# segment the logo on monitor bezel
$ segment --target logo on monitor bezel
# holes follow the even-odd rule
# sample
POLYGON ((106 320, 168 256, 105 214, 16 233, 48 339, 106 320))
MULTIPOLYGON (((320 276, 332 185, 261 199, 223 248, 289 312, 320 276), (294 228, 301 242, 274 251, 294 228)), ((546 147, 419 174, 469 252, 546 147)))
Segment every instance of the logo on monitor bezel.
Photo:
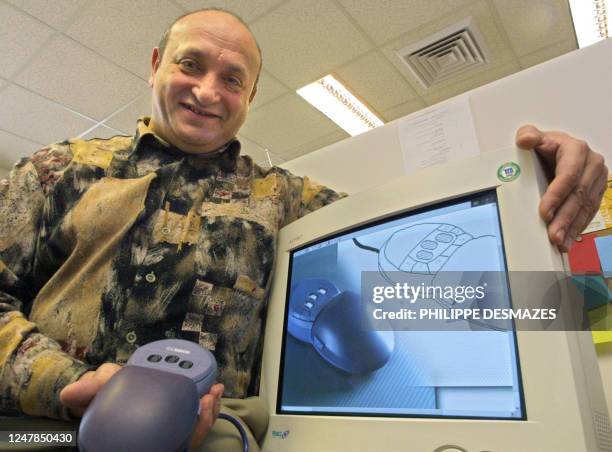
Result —
POLYGON ((500 181, 504 182, 508 182, 512 181, 516 179, 520 176, 521 171, 520 167, 517 163, 513 162, 507 162, 499 166, 497 172, 497 176, 500 181))
POLYGON ((272 437, 278 438, 281 439, 286 439, 288 436, 290 432, 290 430, 279 431, 273 430, 272 431, 272 437))

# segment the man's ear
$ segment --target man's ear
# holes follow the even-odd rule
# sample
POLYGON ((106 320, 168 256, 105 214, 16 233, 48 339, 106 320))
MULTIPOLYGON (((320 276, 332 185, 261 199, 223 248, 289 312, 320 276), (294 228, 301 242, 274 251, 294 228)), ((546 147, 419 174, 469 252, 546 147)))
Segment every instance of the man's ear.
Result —
POLYGON ((148 83, 151 88, 153 84, 154 77, 159 67, 161 60, 159 50, 156 46, 153 50, 151 60, 151 72, 148 83))
POLYGON ((252 103, 253 100, 257 91, 257 85, 256 83, 254 87, 249 98, 249 104, 252 103))

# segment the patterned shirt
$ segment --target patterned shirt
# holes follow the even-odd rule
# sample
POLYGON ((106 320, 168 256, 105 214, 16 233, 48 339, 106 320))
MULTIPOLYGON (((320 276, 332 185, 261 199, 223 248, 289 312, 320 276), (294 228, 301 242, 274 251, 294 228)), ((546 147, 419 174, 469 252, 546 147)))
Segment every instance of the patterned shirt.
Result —
POLYGON ((119 136, 104 140, 72 140, 54 144, 17 163, 8 179, 0 182, 0 410, 60 418, 70 417, 59 401, 59 393, 64 386, 104 362, 124 363, 138 346, 158 339, 179 337, 192 340, 213 351, 219 364, 219 380, 225 385, 227 397, 244 397, 254 390, 252 381, 260 352, 262 325, 274 263, 277 232, 282 226, 307 213, 339 199, 342 195, 277 167, 262 169, 247 156, 239 156, 240 145, 236 140, 212 155, 186 155, 154 135, 143 117, 134 137, 119 136))

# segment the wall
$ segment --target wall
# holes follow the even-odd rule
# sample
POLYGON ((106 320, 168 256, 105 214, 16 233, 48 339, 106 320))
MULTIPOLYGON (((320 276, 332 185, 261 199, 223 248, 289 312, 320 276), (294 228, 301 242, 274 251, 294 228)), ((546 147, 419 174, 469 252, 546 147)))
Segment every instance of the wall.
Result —
MULTIPOLYGON (((575 51, 466 93, 469 97, 480 147, 483 152, 496 150, 513 145, 515 131, 521 124, 532 123, 543 129, 563 130, 575 136, 586 139, 593 148, 605 155, 608 161, 612 161, 612 131, 610 109, 612 98, 612 38, 584 49, 575 51)), ((372 131, 334 144, 281 165, 299 175, 306 174, 318 181, 343 191, 355 192, 369 185, 377 185, 402 174, 403 164, 397 132, 399 119, 372 131)))

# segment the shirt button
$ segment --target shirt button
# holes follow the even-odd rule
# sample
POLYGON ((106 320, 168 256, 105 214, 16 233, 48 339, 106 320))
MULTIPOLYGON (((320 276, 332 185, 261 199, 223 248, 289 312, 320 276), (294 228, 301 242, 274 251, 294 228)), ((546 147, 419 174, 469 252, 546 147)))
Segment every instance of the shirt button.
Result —
POLYGON ((136 341, 137 337, 135 333, 136 332, 131 331, 126 334, 126 341, 131 344, 134 344, 136 341))
POLYGON ((170 228, 168 227, 165 227, 161 228, 161 233, 164 235, 169 235, 170 233, 170 228))
POLYGON ((147 282, 152 283, 156 281, 156 277, 154 273, 152 272, 147 274, 146 274, 145 278, 147 282))

